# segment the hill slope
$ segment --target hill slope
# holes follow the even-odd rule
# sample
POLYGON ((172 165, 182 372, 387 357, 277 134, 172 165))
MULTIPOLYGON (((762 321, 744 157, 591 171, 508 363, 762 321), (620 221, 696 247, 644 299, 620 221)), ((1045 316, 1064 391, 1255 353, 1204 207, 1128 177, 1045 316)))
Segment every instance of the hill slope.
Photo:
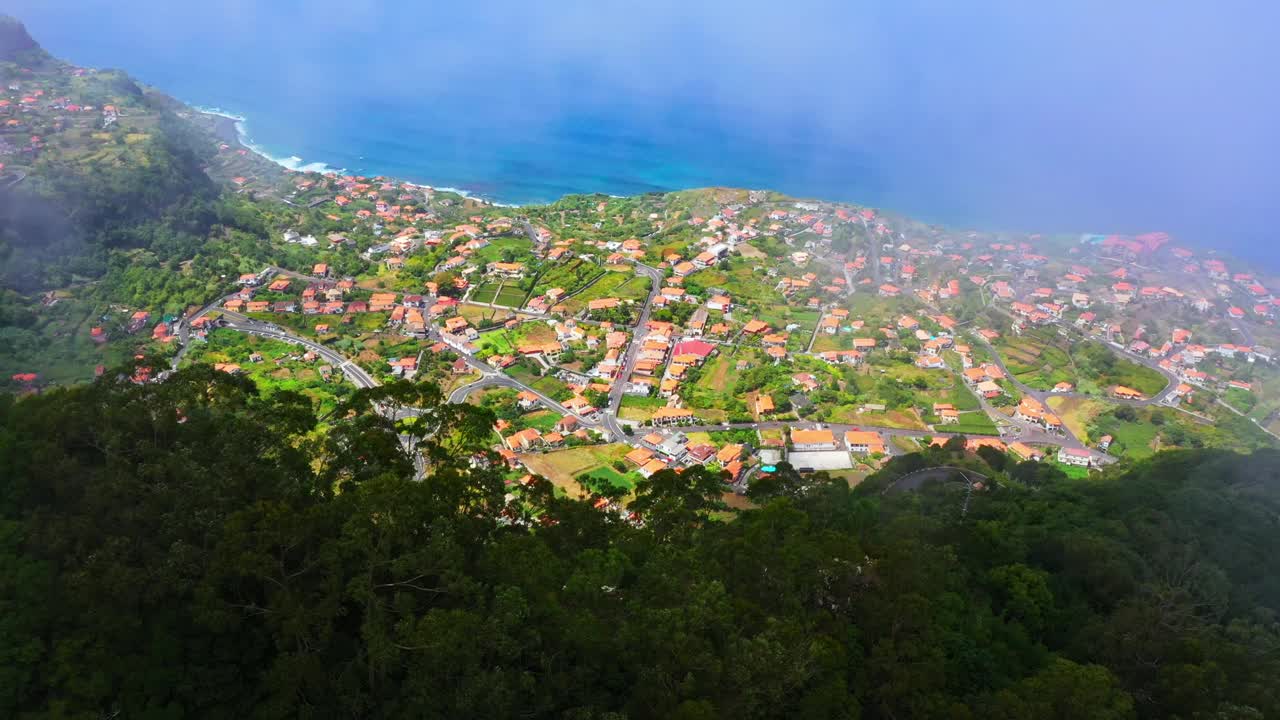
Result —
POLYGON ((1280 710, 1274 679, 1280 671, 1280 567, 1276 553, 1280 455, 1195 452, 1166 455, 1097 481, 1073 482, 1044 466, 984 467, 1000 484, 964 503, 964 489, 944 485, 883 497, 874 490, 897 473, 927 465, 974 461, 943 447, 904 457, 858 492, 819 476, 803 484, 784 467, 777 484, 753 493, 761 506, 726 522, 716 508, 722 481, 706 469, 659 473, 637 488, 638 526, 579 501, 556 498, 545 483, 505 489, 500 471, 468 462, 487 444, 488 412, 442 402, 429 388, 392 390, 441 412, 446 445, 427 445, 432 471, 417 483, 392 429, 359 394, 325 438, 315 439, 307 403, 289 392, 263 398, 248 380, 196 367, 156 386, 112 381, 20 401, 0 400, 0 466, 11 469, 0 489, 0 652, 4 655, 0 713, 7 717, 168 713, 200 717, 295 716, 323 706, 326 714, 377 717, 770 718, 1055 718, 1276 717, 1280 710))

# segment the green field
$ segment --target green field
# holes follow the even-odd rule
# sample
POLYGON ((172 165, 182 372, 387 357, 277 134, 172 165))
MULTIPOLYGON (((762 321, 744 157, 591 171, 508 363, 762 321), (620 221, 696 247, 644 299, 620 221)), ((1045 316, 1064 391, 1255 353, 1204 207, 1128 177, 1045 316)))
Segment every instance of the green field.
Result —
POLYGON ((500 283, 492 282, 486 282, 477 286, 470 294, 470 300, 480 303, 491 304, 493 303, 500 287, 500 283))
POLYGON ((474 344, 482 351, 489 351, 496 355, 513 355, 516 350, 516 340, 509 330, 497 330, 481 334, 474 344))
POLYGON ((489 244, 474 253, 471 258, 471 262, 482 267, 492 262, 502 261, 504 253, 509 252, 515 262, 529 262, 532 258, 532 242, 525 236, 514 237, 502 237, 490 239, 489 244))
POLYGON ((1051 389, 1059 382, 1079 383, 1071 357, 1065 346, 1065 340, 1048 331, 1035 331, 1019 336, 1006 335, 999 338, 996 348, 1010 373, 1027 386, 1041 390, 1051 389))
POLYGON ((507 307, 518 308, 523 305, 527 292, 512 284, 507 284, 497 293, 492 303, 498 305, 507 307))
POLYGON ((601 466, 585 474, 593 480, 600 481, 615 488, 619 488, 631 491, 639 481, 644 478, 637 472, 620 473, 611 466, 601 466))
POLYGON ((567 294, 575 293, 587 284, 592 282, 604 275, 607 271, 599 265, 579 258, 575 258, 567 262, 551 265, 545 269, 535 282, 533 296, 537 297, 554 288, 559 288, 567 294))
POLYGON ((625 301, 630 300, 641 301, 647 297, 651 287, 648 277, 636 275, 630 272, 608 272, 588 288, 564 302, 568 312, 574 314, 586 308, 590 300, 612 297, 625 301))
POLYGON ((524 428, 532 427, 545 434, 550 433, 561 419, 560 415, 548 410, 540 410, 520 417, 520 421, 524 428))
POLYGON ((970 435, 989 435, 994 436, 999 434, 996 425, 984 412, 979 411, 960 414, 960 423, 954 425, 938 426, 939 430, 970 435))
POLYGON ((1082 393, 1105 395, 1115 384, 1131 387, 1150 397, 1158 393, 1166 386, 1167 381, 1161 373, 1122 357, 1104 345, 1094 342, 1073 342, 1048 329, 1041 329, 1028 332, 1021 336, 1004 336, 997 341, 996 348, 1009 371, 1022 383, 1037 390, 1049 390, 1061 382, 1071 382, 1082 393))
POLYGON ((1074 465, 1068 465, 1059 463, 1055 460, 1045 460, 1047 462, 1061 471, 1069 478, 1076 479, 1087 479, 1090 473, 1090 469, 1074 465))

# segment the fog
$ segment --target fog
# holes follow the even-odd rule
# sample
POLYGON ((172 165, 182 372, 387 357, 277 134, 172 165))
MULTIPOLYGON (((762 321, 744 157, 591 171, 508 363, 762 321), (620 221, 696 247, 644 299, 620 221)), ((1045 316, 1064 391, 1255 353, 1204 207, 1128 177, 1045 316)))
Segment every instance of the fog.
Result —
POLYGON ((173 2, 169 0, 11 0, 6 4, 52 52, 81 64, 119 66, 187 101, 231 106, 251 114, 271 102, 293 135, 273 139, 313 148, 360 130, 360 116, 408 107, 441 142, 472 146, 503 137, 537 142, 546 129, 597 118, 601 142, 649 142, 661 152, 679 154, 674 133, 740 154, 754 147, 783 147, 751 177, 732 177, 742 162, 692 155, 687 177, 731 184, 766 183, 785 191, 872 202, 932 219, 1014 228, 1074 231, 1171 230, 1189 241, 1261 257, 1269 247, 1271 198, 1280 187, 1279 92, 1273 76, 1280 54, 1270 36, 1280 9, 1269 3, 1026 3, 751 1, 539 2, 478 1, 445 4, 359 0, 173 2))

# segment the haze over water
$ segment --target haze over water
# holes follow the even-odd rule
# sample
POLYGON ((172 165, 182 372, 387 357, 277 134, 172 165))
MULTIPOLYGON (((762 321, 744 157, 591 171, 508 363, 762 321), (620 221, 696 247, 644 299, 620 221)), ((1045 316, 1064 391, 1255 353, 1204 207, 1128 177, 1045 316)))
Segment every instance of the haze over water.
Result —
POLYGON ((11 0, 5 4, 52 53, 82 65, 119 67, 187 102, 244 115, 254 143, 275 157, 465 189, 507 203, 542 202, 573 192, 631 193, 712 185, 768 187, 792 194, 866 203, 957 226, 1054 232, 1133 232, 1167 229, 1187 244, 1219 248, 1280 266, 1271 208, 1280 185, 1280 84, 1272 77, 1280 59, 1270 35, 1280 11, 1271 3, 1137 3, 1134 9, 1089 0, 1046 8, 1041 3, 849 2, 798 0, 790 3, 654 0, 650 2, 484 1, 446 4, 361 0, 208 0, 193 7, 167 0, 11 0))

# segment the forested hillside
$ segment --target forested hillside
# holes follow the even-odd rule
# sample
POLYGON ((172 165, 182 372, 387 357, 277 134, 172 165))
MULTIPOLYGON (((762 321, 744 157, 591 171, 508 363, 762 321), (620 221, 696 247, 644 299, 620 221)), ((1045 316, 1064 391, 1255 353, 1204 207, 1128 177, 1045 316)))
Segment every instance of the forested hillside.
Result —
POLYGON ((427 419, 393 428, 363 391, 318 427, 308 402, 286 392, 263 398, 251 381, 196 366, 154 386, 113 379, 18 400, 0 397, 0 654, 0 717, 93 717, 1050 718, 1260 718, 1280 715, 1277 529, 1279 455, 1265 450, 1248 457, 1208 451, 1167 453, 1087 482, 1018 469, 984 453, 1011 480, 972 496, 963 515, 964 488, 943 485, 881 495, 889 480, 916 466, 975 461, 956 445, 898 459, 859 488, 782 472, 779 482, 752 491, 759 508, 731 515, 718 505, 720 479, 704 469, 659 473, 637 490, 635 523, 552 493, 549 486, 504 487, 499 470, 486 469, 488 411, 443 403, 428 385, 382 388, 383 400, 427 406, 427 419), (428 437, 428 477, 417 483, 395 433, 428 437))
MULTIPOLYGON (((173 115, 166 99, 146 93, 127 77, 113 72, 75 78, 79 91, 96 97, 127 119, 78 127, 79 118, 25 119, 32 149, 20 156, 0 185, 0 258, 4 259, 0 283, 27 290, 74 279, 98 277, 105 271, 110 250, 158 247, 164 254, 188 258, 198 250, 216 219, 218 191, 201 166, 214 146, 173 115)), ((33 69, 0 62, 0 81, 29 80, 57 61, 45 60, 33 69)), ((62 78, 49 69, 50 77, 62 78)))

